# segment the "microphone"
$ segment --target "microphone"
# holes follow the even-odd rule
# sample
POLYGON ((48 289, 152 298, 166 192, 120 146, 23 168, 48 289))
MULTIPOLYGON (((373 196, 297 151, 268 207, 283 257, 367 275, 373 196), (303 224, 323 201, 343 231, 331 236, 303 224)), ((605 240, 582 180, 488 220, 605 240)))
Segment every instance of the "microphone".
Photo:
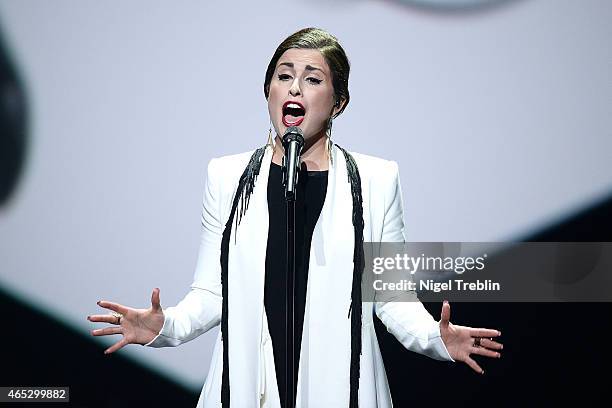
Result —
POLYGON ((303 134, 300 128, 296 126, 290 126, 286 131, 282 139, 282 143, 284 148, 285 154, 283 158, 283 181, 285 188, 285 197, 287 201, 295 201, 296 195, 296 187, 298 180, 299 161, 302 149, 304 145, 304 139, 303 134))

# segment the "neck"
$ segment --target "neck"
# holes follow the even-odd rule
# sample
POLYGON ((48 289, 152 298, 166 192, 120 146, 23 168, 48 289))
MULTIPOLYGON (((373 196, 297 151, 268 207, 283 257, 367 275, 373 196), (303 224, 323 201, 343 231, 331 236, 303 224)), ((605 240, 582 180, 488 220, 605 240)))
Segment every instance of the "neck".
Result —
MULTIPOLYGON (((327 155, 326 146, 327 138, 324 132, 306 140, 300 157, 301 163, 305 163, 308 170, 320 171, 329 170, 329 160, 327 155)), ((282 139, 277 135, 275 139, 275 146, 272 161, 281 166, 284 153, 284 148, 282 144, 282 139)))

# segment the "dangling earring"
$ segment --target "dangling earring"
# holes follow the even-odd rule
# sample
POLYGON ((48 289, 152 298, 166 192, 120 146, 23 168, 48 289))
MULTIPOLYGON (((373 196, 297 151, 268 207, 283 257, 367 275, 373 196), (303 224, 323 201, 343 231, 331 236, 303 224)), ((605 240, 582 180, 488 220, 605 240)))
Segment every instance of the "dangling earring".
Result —
POLYGON ((327 138, 326 143, 326 150, 327 152, 330 165, 333 165, 332 150, 333 150, 332 133, 332 129, 333 121, 331 117, 328 122, 326 133, 327 138))
POLYGON ((275 145, 274 140, 272 136, 272 124, 270 124, 270 125, 268 138, 267 145, 271 146, 274 150, 275 145))

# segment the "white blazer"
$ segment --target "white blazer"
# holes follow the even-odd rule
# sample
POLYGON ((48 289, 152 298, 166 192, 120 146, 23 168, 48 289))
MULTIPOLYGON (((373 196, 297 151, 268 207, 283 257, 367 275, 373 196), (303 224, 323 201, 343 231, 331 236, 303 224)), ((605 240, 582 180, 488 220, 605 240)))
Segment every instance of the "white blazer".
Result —
MULTIPOLYGON (((327 190, 323 207, 312 236, 303 332, 299 366, 296 407, 349 407, 351 328, 348 312, 351 301, 354 239, 352 220, 352 200, 344 156, 335 145, 332 151, 333 164, 329 168, 327 190)), ((228 325, 230 402, 232 407, 280 407, 273 352, 264 305, 265 260, 269 219, 267 200, 267 185, 272 153, 270 146, 266 150, 247 210, 231 237, 228 258, 228 325)), ((219 324, 221 320, 222 296, 220 256, 222 234, 229 215, 239 179, 251 156, 251 152, 212 159, 209 164, 203 201, 201 242, 193 284, 184 299, 175 306, 164 309, 164 324, 159 334, 146 346, 155 347, 176 346, 193 339, 219 324)), ((362 352, 360 361, 359 406, 365 408, 392 408, 390 391, 373 323, 373 311, 392 334, 408 349, 438 360, 453 361, 440 336, 439 324, 419 301, 413 302, 364 302, 362 313, 362 352)), ((361 154, 352 153, 361 176, 364 226, 363 237, 366 242, 405 242, 401 189, 397 163, 361 154)), ((220 331, 214 349, 209 370, 197 407, 221 407, 221 392, 223 357, 223 345, 220 331)))

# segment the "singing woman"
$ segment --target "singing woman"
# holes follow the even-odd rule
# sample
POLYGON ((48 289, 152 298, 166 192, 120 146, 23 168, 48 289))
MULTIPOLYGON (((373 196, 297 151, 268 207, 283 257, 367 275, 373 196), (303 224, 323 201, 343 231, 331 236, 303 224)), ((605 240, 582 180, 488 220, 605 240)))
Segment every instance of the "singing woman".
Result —
POLYGON ((137 309, 108 301, 97 302, 101 307, 111 310, 111 314, 89 316, 89 321, 111 323, 110 327, 93 330, 94 336, 120 334, 121 339, 105 351, 111 353, 130 343, 156 347, 177 346, 221 325, 198 407, 284 407, 285 379, 285 298, 286 216, 282 178, 283 146, 280 139, 288 127, 299 126, 305 139, 296 202, 296 263, 295 328, 296 358, 295 407, 392 407, 391 396, 373 323, 375 314, 405 348, 438 360, 465 362, 478 374, 484 371, 469 355, 499 357, 502 344, 495 340, 501 333, 497 330, 461 326, 450 323, 450 304, 443 302, 440 321, 436 321, 420 302, 363 302, 360 287, 363 265, 363 242, 405 242, 401 186, 396 162, 348 151, 332 142, 332 124, 349 105, 349 60, 337 39, 326 31, 308 27, 289 36, 278 46, 267 67, 263 87, 271 124, 266 144, 245 153, 211 159, 203 198, 201 243, 193 283, 185 298, 174 307, 161 308, 159 288, 153 290, 150 309, 137 309))

